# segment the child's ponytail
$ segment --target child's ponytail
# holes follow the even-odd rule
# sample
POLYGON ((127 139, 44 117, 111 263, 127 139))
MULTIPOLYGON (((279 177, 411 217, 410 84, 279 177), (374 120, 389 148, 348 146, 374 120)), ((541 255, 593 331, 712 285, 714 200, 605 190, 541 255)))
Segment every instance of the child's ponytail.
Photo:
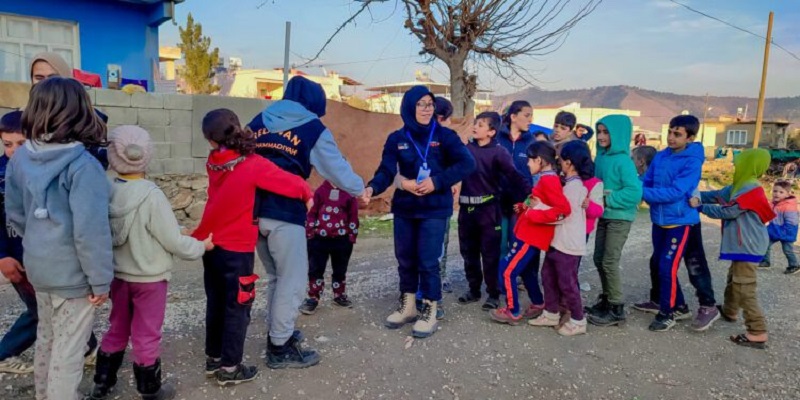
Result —
POLYGON ((255 150, 255 138, 253 133, 248 129, 243 129, 236 114, 232 111, 228 109, 215 109, 206 114, 202 122, 202 130, 205 138, 216 143, 220 146, 237 152, 242 155, 246 155, 253 154, 255 150))
POLYGON ((511 116, 519 113, 522 109, 526 107, 531 108, 530 102, 523 100, 517 100, 512 102, 505 114, 503 115, 502 122, 504 126, 510 130, 511 120, 511 116))

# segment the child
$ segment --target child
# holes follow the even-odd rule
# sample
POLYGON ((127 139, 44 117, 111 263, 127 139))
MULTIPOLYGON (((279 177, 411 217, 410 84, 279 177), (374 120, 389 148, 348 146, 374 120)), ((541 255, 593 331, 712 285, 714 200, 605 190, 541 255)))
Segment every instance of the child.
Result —
POLYGON ((6 172, 6 211, 11 234, 23 236, 25 272, 36 292, 39 320, 37 329, 34 372, 37 398, 66 398, 78 396, 77 389, 82 377, 85 346, 90 336, 95 308, 107 300, 113 273, 112 241, 107 210, 109 206, 109 187, 103 167, 86 151, 86 145, 103 145, 107 129, 93 111, 88 94, 80 83, 69 78, 51 77, 37 84, 31 89, 30 98, 22 117, 22 130, 29 140, 14 153, 6 172))
POLYGON ((115 277, 111 285, 111 300, 110 327, 103 339, 97 355, 93 389, 88 399, 105 399, 114 388, 128 342, 132 341, 134 358, 133 368, 137 389, 144 399, 172 399, 176 388, 165 382, 162 386, 160 353, 161 333, 167 299, 167 289, 173 263, 173 255, 186 260, 197 259, 213 247, 210 236, 203 242, 182 235, 168 199, 154 183, 143 178, 154 148, 149 135, 143 128, 135 126, 119 126, 110 133, 109 156, 110 167, 119 175, 112 183, 110 217, 114 254, 115 277))
MULTIPOLYGON (((452 125, 452 121, 453 107, 451 102, 447 99, 438 95, 434 100, 435 104, 435 109, 434 114, 439 125, 448 128, 452 125)), ((452 285, 447 275, 446 269, 447 265, 450 234, 450 221, 448 218, 446 226, 446 231, 443 246, 443 251, 440 263, 440 274, 442 281, 442 291, 445 293, 453 293, 452 285)), ((417 304, 421 312, 422 300, 422 292, 418 289, 417 296, 417 304)), ((444 309, 440 308, 436 311, 441 310, 441 318, 437 314, 437 318, 441 319, 444 317, 444 309)), ((452 191, 454 197, 457 191, 456 186, 453 186, 452 191)))
MULTIPOLYGON (((585 211, 586 223, 586 233, 585 237, 587 245, 591 234, 595 231, 597 225, 597 220, 603 215, 604 209, 603 195, 604 191, 604 186, 602 181, 595 176, 595 167, 594 163, 591 159, 591 150, 587 144, 583 149, 589 152, 589 163, 580 174, 583 184, 587 191, 588 195, 581 205, 585 211)), ((579 288, 583 291, 587 291, 591 290, 591 285, 587 282, 581 282, 579 288)))
POLYGON ((626 317, 623 302, 619 263, 623 248, 636 215, 642 192, 641 183, 636 173, 636 169, 629 155, 632 127, 632 123, 629 117, 624 115, 610 115, 601 119, 596 125, 596 133, 598 148, 596 159, 596 176, 604 183, 604 212, 599 221, 595 242, 594 261, 601 279, 602 292, 597 303, 589 308, 589 323, 600 326, 609 326, 624 323, 626 317))
POLYGON ((773 187, 772 197, 773 201, 773 209, 777 216, 768 226, 768 230, 770 242, 769 246, 765 255, 759 266, 763 268, 770 268, 770 250, 773 244, 777 242, 781 243, 782 249, 787 259, 788 266, 784 274, 792 274, 800 272, 800 268, 793 247, 794 243, 797 239, 798 231, 798 214, 797 201, 792 192, 792 186, 790 182, 781 180, 776 182, 773 187))
POLYGON ((557 152, 558 157, 564 145, 570 141, 578 139, 573 132, 576 125, 576 117, 573 113, 565 111, 560 111, 555 118, 553 131, 551 135, 551 139, 557 152))
POLYGON ((739 311, 743 309, 746 328, 746 333, 730 337, 731 341, 738 345, 760 349, 765 349, 768 337, 765 319, 759 305, 756 291, 757 263, 761 261, 769 245, 769 236, 765 224, 775 218, 775 214, 768 199, 758 180, 769 168, 771 157, 766 149, 748 149, 741 152, 734 160, 735 169, 732 184, 720 190, 701 193, 701 199, 691 198, 692 205, 709 217, 722 220, 722 233, 720 253, 720 259, 731 261, 725 293, 724 304, 721 308, 722 318, 729 322, 734 322, 738 319, 739 311))
POLYGON ((636 167, 638 175, 642 179, 644 179, 644 175, 656 154, 658 152, 656 148, 652 146, 640 146, 634 147, 631 151, 631 157, 636 167))
POLYGON ((255 283, 259 276, 253 274, 255 249, 259 228, 253 224, 253 212, 256 189, 261 189, 289 198, 300 199, 308 204, 312 197, 311 190, 302 178, 279 169, 274 163, 254 154, 255 138, 251 132, 242 129, 237 116, 228 109, 215 109, 204 116, 202 123, 202 131, 212 148, 208 159, 207 170, 209 178, 208 199, 201 222, 192 235, 196 239, 203 240, 213 233, 215 248, 203 256, 205 290, 207 298, 206 323, 206 376, 215 376, 219 385, 237 384, 255 379, 258 372, 257 367, 241 365, 246 332, 250 321, 250 310, 255 297, 255 283))
POLYGON ((579 139, 587 143, 592 139, 594 135, 594 130, 590 126, 583 124, 577 124, 575 128, 575 136, 579 139))
MULTIPOLYGON (((463 180, 459 200, 460 205, 458 226, 460 250, 464 263, 465 274, 469 285, 469 291, 458 298, 459 303, 466 304, 479 301, 481 297, 481 286, 484 281, 488 297, 482 307, 483 311, 497 309, 499 305, 498 266, 500 261, 501 231, 501 211, 498 199, 501 188, 501 178, 505 177, 510 184, 510 188, 520 188, 525 186, 524 178, 517 173, 509 154, 504 148, 498 145, 494 138, 501 123, 499 114, 492 112, 484 112, 477 116, 473 125, 472 142, 466 146, 476 161, 477 167, 476 171, 463 180)), ((522 201, 527 193, 518 190, 515 200, 522 201)))
POLYGON ((678 116, 671 121, 667 138, 668 148, 657 153, 643 179, 643 199, 650 205, 650 215, 652 222, 653 266, 657 269, 650 274, 658 277, 659 295, 658 299, 659 311, 648 328, 652 331, 661 332, 671 329, 675 324, 675 312, 680 309, 685 314, 686 304, 677 275, 681 259, 683 258, 691 226, 700 224, 699 214, 687 202, 698 185, 704 160, 704 151, 702 145, 693 142, 696 134, 697 119, 692 116, 678 116))
POLYGON ((358 233, 359 224, 358 213, 358 203, 356 198, 334 186, 329 181, 325 181, 314 193, 314 204, 309 212, 306 226, 308 242, 309 268, 308 297, 299 310, 306 315, 314 315, 324 289, 324 281, 323 277, 328 259, 330 259, 333 272, 332 279, 332 284, 334 296, 334 304, 347 308, 353 307, 346 294, 346 274, 348 265, 358 233))
POLYGON ((586 333, 586 326, 578 282, 578 267, 582 256, 586 251, 585 231, 586 227, 586 216, 582 209, 582 204, 588 197, 588 192, 581 180, 590 178, 593 173, 593 165, 588 147, 583 141, 574 141, 564 145, 559 161, 565 177, 564 195, 569 202, 569 209, 574 210, 556 225, 555 232, 551 245, 546 254, 542 268, 542 280, 545 297, 545 311, 537 318, 527 322, 533 326, 559 326, 559 307, 563 304, 571 318, 556 330, 563 336, 572 336, 586 333))
POLYGON ((550 142, 535 142, 528 148, 529 166, 531 174, 541 173, 541 178, 532 192, 532 199, 536 199, 530 207, 523 203, 515 204, 515 210, 519 215, 514 231, 515 239, 509 252, 501 262, 499 270, 501 284, 506 296, 506 307, 490 311, 490 317, 497 322, 517 325, 523 317, 530 319, 539 317, 544 309, 544 304, 536 303, 532 296, 534 288, 538 291, 538 264, 532 264, 531 260, 538 257, 540 251, 545 251, 549 248, 555 234, 555 227, 553 223, 565 219, 571 212, 570 204, 564 195, 560 180, 553 168, 556 161, 556 150, 550 142), (523 314, 520 310, 518 291, 516 283, 517 276, 522 276, 526 289, 531 297, 532 304, 523 314))

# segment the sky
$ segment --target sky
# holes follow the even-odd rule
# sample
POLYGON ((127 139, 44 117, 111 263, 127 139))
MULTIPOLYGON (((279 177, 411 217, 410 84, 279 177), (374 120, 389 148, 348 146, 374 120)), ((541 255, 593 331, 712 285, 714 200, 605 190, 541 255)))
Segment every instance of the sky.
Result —
MULTIPOLYGON (((539 87, 550 90, 577 89, 610 85, 626 85, 681 94, 754 97, 758 95, 765 40, 740 31, 692 12, 667 0, 604 0, 595 12, 575 26, 558 51, 543 57, 518 59, 518 63, 533 74, 539 87)), ((176 21, 183 26, 190 11, 223 57, 241 57, 245 68, 275 68, 283 65, 285 21, 292 23, 290 64, 300 65, 316 53, 337 27, 360 7, 359 1, 343 0, 188 0, 176 6, 176 21)), ((387 0, 370 7, 372 13, 364 13, 335 38, 319 59, 303 70, 312 74, 334 71, 368 85, 376 85, 413 80, 415 71, 427 72, 435 81, 448 82, 447 68, 440 62, 428 63, 419 55, 420 43, 403 26, 406 10, 398 0, 387 0)), ((694 8, 761 35, 766 35, 769 10, 775 11, 773 41, 800 57, 800 4, 794 0, 677 0, 694 8)), ((767 97, 800 96, 800 61, 773 46, 771 52, 767 90, 767 97)), ((487 69, 471 63, 469 69, 477 71, 479 86, 503 95, 530 86, 521 82, 509 84, 487 69)), ((160 29, 161 45, 175 46, 179 39, 177 26, 167 22, 160 29)))

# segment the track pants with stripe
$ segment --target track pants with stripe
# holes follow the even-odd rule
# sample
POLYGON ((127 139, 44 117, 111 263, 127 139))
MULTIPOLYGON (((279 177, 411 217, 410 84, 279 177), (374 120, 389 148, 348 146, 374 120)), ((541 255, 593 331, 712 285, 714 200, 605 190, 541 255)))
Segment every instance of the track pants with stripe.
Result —
POLYGON ((506 297, 506 304, 512 314, 519 315, 520 311, 518 288, 516 283, 517 275, 521 277, 532 304, 541 305, 545 302, 538 281, 539 268, 540 250, 514 237, 514 241, 510 245, 508 254, 501 261, 499 271, 499 278, 501 290, 506 297))
POLYGON ((654 248, 653 257, 658 261, 659 299, 660 313, 671 316, 675 308, 686 304, 678 279, 678 270, 685 251, 690 230, 690 226, 684 225, 666 228, 654 224, 652 230, 652 241, 654 248))

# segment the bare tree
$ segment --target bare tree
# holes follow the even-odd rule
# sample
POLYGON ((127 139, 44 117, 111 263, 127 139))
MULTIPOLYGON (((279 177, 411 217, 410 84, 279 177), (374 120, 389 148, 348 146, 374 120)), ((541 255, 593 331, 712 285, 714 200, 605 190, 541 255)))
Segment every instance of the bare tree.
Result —
MULTIPOLYGON (((467 71, 467 61, 472 61, 485 67, 508 82, 533 84, 534 78, 520 63, 520 58, 540 56, 552 53, 561 46, 572 28, 595 10, 603 0, 398 0, 404 4, 406 12, 405 27, 420 40, 422 47, 420 54, 430 56, 429 62, 439 58, 448 68, 450 73, 451 95, 455 116, 472 116, 474 108, 473 99, 477 91, 477 76, 467 71)), ((357 12, 341 25, 310 62, 316 59, 335 35, 373 3, 386 0, 354 0, 362 3, 357 12)))

